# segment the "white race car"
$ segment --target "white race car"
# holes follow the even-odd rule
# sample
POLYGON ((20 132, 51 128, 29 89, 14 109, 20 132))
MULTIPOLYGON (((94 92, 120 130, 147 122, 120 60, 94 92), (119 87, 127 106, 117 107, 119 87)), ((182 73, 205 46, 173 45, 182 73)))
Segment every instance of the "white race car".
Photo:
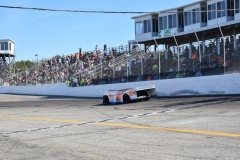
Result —
POLYGON ((149 100, 151 96, 155 96, 156 94, 156 90, 154 85, 152 85, 148 86, 138 87, 135 89, 130 88, 118 90, 107 90, 103 96, 103 104, 113 104, 124 103, 128 103, 131 101, 136 101, 144 99, 145 100, 149 100))

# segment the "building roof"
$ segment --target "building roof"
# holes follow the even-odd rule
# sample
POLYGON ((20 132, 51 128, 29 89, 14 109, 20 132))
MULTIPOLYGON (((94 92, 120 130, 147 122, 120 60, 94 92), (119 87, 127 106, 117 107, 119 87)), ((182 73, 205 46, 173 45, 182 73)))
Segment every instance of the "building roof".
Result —
POLYGON ((201 3, 209 1, 210 0, 200 0, 195 2, 194 2, 186 5, 174 8, 164 10, 160 11, 153 12, 146 14, 141 15, 132 17, 130 18, 134 19, 146 16, 151 15, 162 13, 166 13, 166 12, 179 9, 183 9, 190 6, 201 3))
POLYGON ((8 38, 4 39, 0 39, 0 42, 12 41, 10 42, 15 43, 12 39, 6 39, 8 38))

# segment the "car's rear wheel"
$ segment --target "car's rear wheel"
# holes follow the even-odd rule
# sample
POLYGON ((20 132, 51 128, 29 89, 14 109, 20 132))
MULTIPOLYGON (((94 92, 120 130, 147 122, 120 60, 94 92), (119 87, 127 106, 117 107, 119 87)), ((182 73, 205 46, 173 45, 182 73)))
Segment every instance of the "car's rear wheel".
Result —
POLYGON ((137 91, 137 96, 140 97, 145 97, 140 99, 142 100, 146 100, 147 102, 150 98, 150 95, 148 91, 144 90, 140 90, 142 91, 137 91))
POLYGON ((143 100, 147 101, 151 98, 149 97, 148 97, 143 100))
POLYGON ((125 104, 130 102, 130 97, 126 94, 124 94, 123 97, 123 101, 125 104))
POLYGON ((109 99, 107 95, 103 96, 103 104, 109 104, 109 99))

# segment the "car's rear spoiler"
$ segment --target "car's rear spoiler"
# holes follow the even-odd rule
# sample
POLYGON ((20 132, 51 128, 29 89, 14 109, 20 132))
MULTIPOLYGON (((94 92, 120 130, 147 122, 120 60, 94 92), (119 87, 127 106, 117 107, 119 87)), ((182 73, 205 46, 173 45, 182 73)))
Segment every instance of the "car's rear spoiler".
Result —
POLYGON ((157 95, 155 85, 150 85, 146 86, 136 87, 136 91, 147 90, 149 92, 150 96, 156 96, 157 95))

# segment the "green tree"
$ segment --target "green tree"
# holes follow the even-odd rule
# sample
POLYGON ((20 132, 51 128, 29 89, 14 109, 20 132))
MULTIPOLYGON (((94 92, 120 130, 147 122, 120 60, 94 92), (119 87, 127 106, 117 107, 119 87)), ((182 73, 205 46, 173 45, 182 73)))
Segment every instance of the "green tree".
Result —
POLYGON ((18 61, 15 63, 17 68, 20 69, 20 73, 21 71, 25 71, 27 69, 31 68, 35 65, 34 62, 28 60, 26 61, 21 60, 23 61, 18 61))

